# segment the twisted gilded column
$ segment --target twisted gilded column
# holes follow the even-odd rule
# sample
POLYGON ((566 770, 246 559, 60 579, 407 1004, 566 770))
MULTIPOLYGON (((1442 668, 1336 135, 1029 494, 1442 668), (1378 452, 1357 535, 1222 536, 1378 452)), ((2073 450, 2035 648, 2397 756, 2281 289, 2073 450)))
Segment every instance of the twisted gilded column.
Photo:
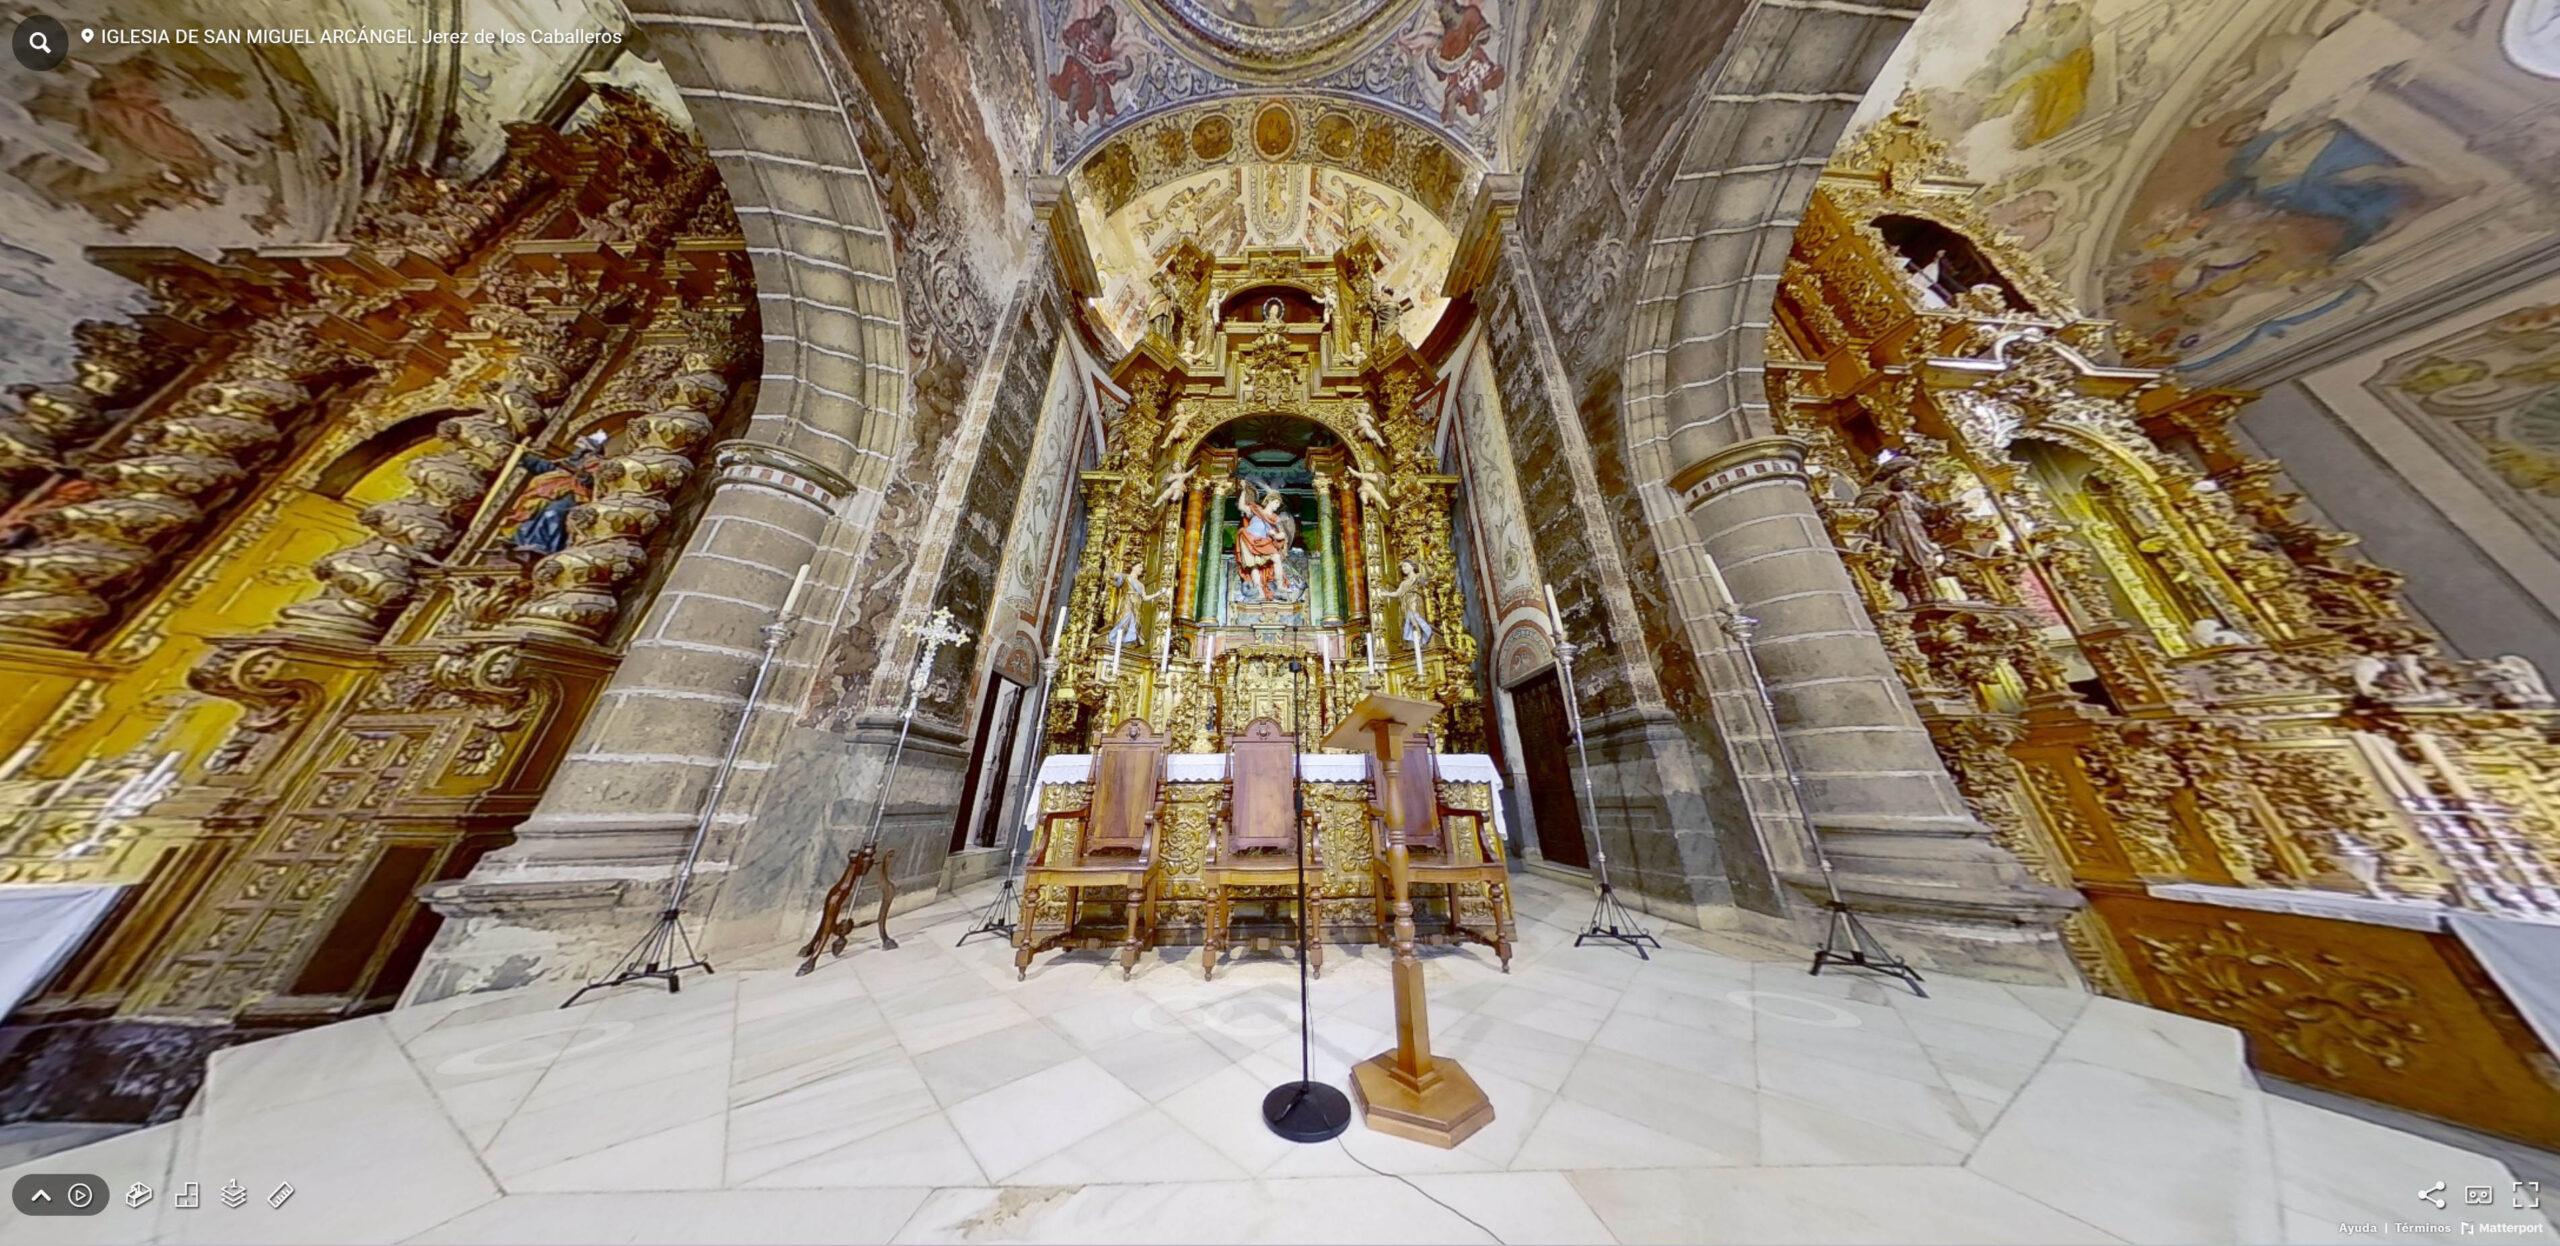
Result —
POLYGON ((80 349, 74 364, 77 380, 71 384, 23 385, 10 390, 21 402, 17 411, 0 414, 0 481, 13 487, 60 464, 62 457, 109 426, 109 411, 129 405, 177 366, 179 359, 170 353, 154 350, 139 329, 125 324, 92 320, 81 322, 73 332, 80 349))
POLYGON ((547 416, 543 405, 567 385, 561 369, 544 357, 520 358, 513 373, 493 385, 487 409, 439 421, 436 436, 450 448, 414 459, 403 471, 415 489, 411 494, 367 508, 357 519, 375 536, 317 561, 311 569, 324 587, 320 596, 280 612, 289 631, 373 641, 416 590, 415 565, 421 557, 443 557, 459 541, 471 513, 497 481, 517 445, 537 432, 547 416))
POLYGON ((174 411, 134 436, 121 456, 90 465, 84 472, 96 496, 50 509, 34 521, 42 539, 27 548, 0 554, 0 639, 43 645, 76 645, 113 612, 111 597, 175 545, 179 536, 202 521, 217 495, 245 476, 247 464, 263 457, 283 439, 281 422, 312 399, 308 381, 343 356, 319 339, 309 322, 278 320, 260 325, 215 378, 196 385, 174 411))
POLYGON ((730 387, 722 373, 737 357, 735 331, 742 309, 719 308, 693 313, 677 374, 658 388, 659 410, 629 419, 621 434, 627 446, 594 468, 594 499, 573 509, 568 518, 569 545, 535 564, 531 571, 532 589, 511 620, 557 634, 591 640, 602 639, 619 614, 621 589, 648 565, 647 539, 669 518, 675 495, 695 471, 694 453, 709 436, 730 387))

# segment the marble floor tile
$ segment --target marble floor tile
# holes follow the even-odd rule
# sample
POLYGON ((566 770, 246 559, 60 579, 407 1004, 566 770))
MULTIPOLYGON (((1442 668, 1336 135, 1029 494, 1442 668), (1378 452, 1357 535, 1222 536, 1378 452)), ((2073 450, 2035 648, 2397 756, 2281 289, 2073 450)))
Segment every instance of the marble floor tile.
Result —
POLYGON ((1677 1068, 1744 1087, 1756 1086, 1755 1045, 1747 1038, 1736 1038, 1713 1030, 1685 1028, 1668 1022, 1621 1012, 1611 1016, 1593 1036, 1591 1047, 1645 1057, 1677 1068))
POLYGON ((2023 1195, 1961 1169, 1916 1167, 1814 1168, 1732 1168, 1581 1171, 1570 1174, 1571 1184, 1619 1242, 1684 1246, 1695 1243, 1981 1243, 1992 1244, 2109 1243, 2117 1239, 2023 1195))
POLYGON ((413 1072, 404 1083, 383 1079, 354 1089, 310 1097, 267 1109, 216 1097, 195 1127, 192 1155, 172 1162, 172 1179, 200 1181, 206 1205, 195 1211, 163 1211, 162 1240, 190 1243, 319 1243, 398 1240, 495 1198, 501 1191, 413 1072), (215 1204, 217 1189, 235 1179, 256 1199, 238 1215, 215 1204), (283 1181, 297 1190, 281 1210, 262 1206, 263 1199, 283 1181))
POLYGON ((503 1180, 508 1193, 717 1189, 723 1186, 727 1117, 718 1113, 503 1180))
POLYGON ((2060 1035, 2041 1037, 1926 1015, 1906 1015, 1904 1022, 1946 1085, 1963 1095, 2004 1100, 2015 1093, 2050 1055, 2060 1035))
POLYGON ((2114 1068, 2153 1079, 2225 1096, 2254 1091, 2256 1083, 2246 1067, 2244 1042, 2238 1030, 2109 998, 2092 998, 2055 1049, 2054 1057, 2114 1068))
POLYGON ((710 1079, 723 1082, 732 1057, 735 1026, 732 999, 714 1007, 703 1007, 665 1016, 615 1020, 601 1008, 551 1063, 523 1104, 522 1113, 575 1106, 602 1098, 628 1097, 628 1091, 645 1095, 657 1087, 703 1080, 694 1075, 710 1072, 710 1079))
POLYGON ((1269 1076, 1252 1074, 1239 1067, 1226 1068, 1165 1099, 1158 1105, 1163 1112, 1214 1147, 1226 1159, 1249 1174, 1258 1173, 1289 1154, 1295 1145, 1272 1135, 1260 1117, 1262 1099, 1278 1081, 1269 1076))
POLYGON ((2017 984, 2002 984, 2002 988, 2057 1028, 2067 1029, 2095 996, 2087 990, 2077 987, 2058 987, 2017 984))
POLYGON ((1066 1147, 1014 1173, 1009 1184, 1036 1186, 1077 1186, 1096 1183, 1227 1181, 1242 1180, 1251 1176, 1222 1152, 1160 1110, 1148 1106, 1096 1132, 1077 1145, 1066 1147))
POLYGON ((899 1011, 891 1004, 888 1013, 890 1028, 908 1053, 919 1056, 941 1047, 1019 1025, 1036 1024, 1038 1020, 1010 1000, 998 995, 990 996, 918 1011, 899 1011))
POLYGON ((1614 1246, 1617 1240, 1580 1197, 1566 1177, 1560 1172, 1429 1173, 1411 1178, 1425 1193, 1490 1231, 1502 1242, 1552 1244, 1556 1246, 1614 1246))
POLYGON ((2235 1241, 2242 1216, 2235 1174, 2241 1166, 2240 1113, 2234 1099, 2109 1068, 2056 1058, 2038 1072, 1976 1148, 1966 1167, 2128 1241, 2169 1243, 2235 1241))
POLYGON ((1184 1030, 1171 1033, 1143 1030, 1085 1048, 1086 1055, 1147 1101, 1156 1103, 1214 1073, 1233 1066, 1236 1059, 1200 1035, 1184 1030))
POLYGON ((892 1050, 866 1059, 854 1068, 791 1091, 737 1105, 730 1110, 727 1175, 733 1185, 939 1110, 929 1086, 903 1051, 892 1050))
POLYGON ((1760 1095, 1759 1162, 1766 1166, 1959 1165, 1965 1159, 1966 1147, 1878 1126, 1872 1121, 1780 1094, 1760 1095))
POLYGON ((733 1102, 745 1103, 820 1081, 898 1045, 896 1036, 873 1000, 860 996, 834 1000, 825 1006, 783 1011, 760 1009, 750 1018, 744 1000, 734 1034, 729 1073, 733 1102))
POLYGON ((1077 1057, 1077 1049, 1040 1020, 1026 1018, 1018 1024, 917 1053, 914 1058, 915 1067, 942 1106, 949 1108, 985 1092, 1077 1057))
POLYGON ((531 1095, 479 1149, 484 1164, 503 1181, 720 1114, 728 1107, 726 1088, 705 1070, 692 1076, 677 1076, 657 1085, 623 1088, 534 1107, 531 1095))
POLYGON ((1928 1083, 1845 1064, 1830 1056, 1772 1044, 1759 1051, 1760 1090, 1765 1094, 1786 1096, 1883 1129, 1931 1141, 1960 1152, 1971 1148, 1980 1131, 1953 1091, 1937 1083, 1933 1073, 1928 1083))
POLYGON ((1756 1163, 1758 1106, 1754 1091, 1643 1058, 1595 1049, 1587 1051, 1559 1092, 1561 1096, 1697 1145, 1733 1163, 1756 1163))
POLYGON ((1596 1003, 1586 998, 1571 998, 1522 983, 1494 991, 1470 1010, 1474 1014, 1510 1021, 1578 1041, 1590 1041, 1614 1007, 1614 997, 1607 1003, 1596 1003))
POLYGON ((997 1182, 1006 1181, 1016 1172, 1148 1106, 1144 1101, 1090 1059, 1077 1057, 949 1108, 950 1121, 986 1173, 997 1182))
POLYGON ((373 1016, 218 1050, 209 1061, 206 1090, 209 1102, 256 1103, 263 1109, 330 1095, 354 1092, 388 1085, 409 1086, 417 1079, 393 1032, 381 1016, 373 1016))
POLYGON ((1749 1155, 1726 1155, 1561 1096, 1548 1104, 1506 1166, 1512 1171, 1611 1168, 1707 1167, 1747 1163, 1749 1155))
POLYGON ((1434 1051, 1466 1062, 1469 1068, 1499 1073, 1549 1091, 1559 1089, 1590 1044, 1542 1030, 1492 1017, 1466 1013, 1443 1020, 1436 1008, 1432 1013, 1434 1051))
POLYGON ((986 1185, 989 1180, 944 1114, 929 1113, 847 1144, 786 1165, 738 1184, 758 1188, 836 1188, 986 1185))
POLYGON ((995 1191, 942 1191, 917 1212, 896 1240, 903 1242, 1059 1242, 1184 1243, 1204 1241, 1366 1243, 1490 1243, 1493 1238, 1412 1187, 1389 1178, 1366 1175, 1262 1181, 1066 1187, 1018 1187, 995 1191))
POLYGON ((926 1188, 841 1190, 739 1190, 603 1194, 517 1194, 456 1217, 408 1240, 421 1243, 594 1242, 803 1244, 887 1242, 927 1198, 926 1188))

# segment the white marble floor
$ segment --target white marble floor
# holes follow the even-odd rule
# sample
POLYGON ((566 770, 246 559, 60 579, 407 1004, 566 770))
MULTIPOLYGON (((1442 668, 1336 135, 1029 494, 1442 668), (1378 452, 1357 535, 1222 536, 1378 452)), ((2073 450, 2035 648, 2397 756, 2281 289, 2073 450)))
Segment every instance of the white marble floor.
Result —
MULTIPOLYGON (((1296 1074, 1296 973, 1282 958, 1237 959, 1204 984, 1191 950, 1165 949, 1127 983, 1100 956, 1048 955, 1018 984, 1002 941, 952 949, 983 890, 899 919, 900 951, 863 947, 801 979, 783 965, 734 965, 673 995, 637 988, 561 1011, 557 988, 469 997, 225 1051, 187 1117, 9 1170, 84 1171, 158 1192, 148 1204, 83 1219, 0 1220, 0 1242, 2113 1242, 2329 1241, 2392 1222, 2543 1225, 2542 1213, 2507 1209, 2509 1174, 2498 1161, 2259 1092, 2232 1031, 2067 990, 2007 987, 1933 974, 1930 999, 1673 927, 1651 961, 1619 949, 1570 946, 1588 899, 1544 880, 1524 879, 1522 952, 1506 977, 1480 949, 1427 958, 1437 1051, 1462 1061, 1495 1101, 1496 1121, 1448 1152, 1353 1128, 1336 1143, 1296 1147, 1268 1135, 1256 1112, 1264 1091, 1296 1074), (2463 1207, 2463 1187, 2487 1184, 2500 1206, 2463 1207), (2439 1179, 2453 1195, 2440 1213, 2416 1196, 2439 1179), (234 1181, 251 1197, 234 1211, 219 1196, 234 1181), (264 1200, 281 1181, 296 1191, 280 1210, 264 1200), (200 1207, 171 1198, 188 1181, 199 1185, 200 1207)), ((1388 1046, 1392 1015, 1382 952, 1337 948, 1314 989, 1316 1076, 1341 1084, 1347 1066, 1388 1046)))

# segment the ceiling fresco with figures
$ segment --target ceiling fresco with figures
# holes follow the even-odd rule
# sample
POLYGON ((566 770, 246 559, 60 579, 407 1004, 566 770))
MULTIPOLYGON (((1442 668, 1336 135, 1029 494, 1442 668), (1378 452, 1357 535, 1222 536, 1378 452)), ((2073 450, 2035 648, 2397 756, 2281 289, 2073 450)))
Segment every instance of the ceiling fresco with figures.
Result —
POLYGON ((2177 0, 1939 0, 1918 20, 1853 125, 1880 115, 1905 89, 1978 180, 1989 215, 2048 266, 2092 312, 2116 319, 2126 359, 2211 376, 2240 372, 2278 347, 2429 295, 2455 278, 2545 241, 2560 204, 2560 82, 2525 67, 2560 34, 2549 0, 2256 0, 2210 5, 2177 0))
MULTIPOLYGON (((209 256, 223 248, 319 240, 339 232, 396 171, 414 165, 448 177, 468 177, 495 161, 505 145, 504 124, 537 113, 580 71, 602 67, 592 48, 393 45, 113 45, 98 41, 55 72, 0 75, 0 215, 11 227, 0 241, 0 353, 12 359, 11 380, 36 380, 67 372, 75 322, 138 311, 143 292, 82 258, 85 247, 104 245, 179 245, 209 256)), ((608 0, 461 0, 442 9, 453 28, 621 26, 620 10, 608 0)), ((244 24, 414 27, 419 9, 407 0, 325 0, 318 4, 257 0, 232 10, 244 24)), ((158 0, 111 0, 67 23, 165 27, 201 25, 201 7, 158 0)), ((674 95, 634 83, 657 99, 674 95)))
POLYGON ((1030 0, 1039 10, 1048 158, 1064 169, 1129 121, 1190 103, 1285 83, 1302 103, 1322 94, 1353 99, 1424 122, 1484 159, 1495 155, 1505 137, 1502 118, 1519 26, 1511 11, 1532 8, 1531 0, 1030 0))

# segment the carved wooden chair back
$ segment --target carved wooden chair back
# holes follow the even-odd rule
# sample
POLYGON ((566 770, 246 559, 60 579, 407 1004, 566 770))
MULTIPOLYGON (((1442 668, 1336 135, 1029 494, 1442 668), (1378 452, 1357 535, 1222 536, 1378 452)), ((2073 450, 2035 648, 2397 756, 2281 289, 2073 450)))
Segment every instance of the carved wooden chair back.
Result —
POLYGON ((1296 780, 1297 738, 1266 716, 1227 736, 1229 803, 1225 855, 1268 850, 1287 852, 1296 849, 1298 832, 1296 780))
MULTIPOLYGON (((1418 733, 1408 738, 1398 769, 1398 788, 1408 850, 1415 855, 1446 854, 1448 847, 1441 810, 1434 740, 1427 734, 1418 733)), ((1384 779, 1381 763, 1373 753, 1368 758, 1369 778, 1380 808, 1384 808, 1384 779)), ((1387 843, 1387 830, 1382 821, 1377 825, 1376 834, 1381 852, 1387 843)))
POLYGON ((1099 854, 1145 854, 1149 848, 1166 772, 1168 738, 1151 730, 1143 720, 1130 719, 1100 743, 1094 754, 1089 812, 1078 856, 1089 857, 1099 854))

